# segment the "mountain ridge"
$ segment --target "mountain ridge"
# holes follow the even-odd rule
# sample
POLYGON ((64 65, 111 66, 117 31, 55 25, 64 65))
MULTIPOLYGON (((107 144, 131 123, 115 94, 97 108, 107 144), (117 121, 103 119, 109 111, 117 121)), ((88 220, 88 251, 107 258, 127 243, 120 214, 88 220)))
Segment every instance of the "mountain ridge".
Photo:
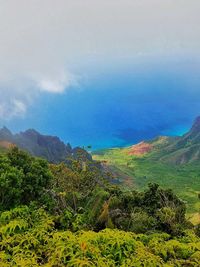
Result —
POLYGON ((189 131, 182 136, 159 136, 151 140, 146 141, 144 140, 127 148, 127 154, 138 157, 145 156, 149 156, 150 158, 168 163, 179 165, 200 161, 200 115, 194 121, 192 126, 189 131))
POLYGON ((25 131, 16 134, 12 134, 12 132, 6 127, 0 128, 0 147, 5 141, 11 145, 15 145, 22 149, 27 151, 31 154, 35 156, 44 158, 53 163, 58 163, 66 160, 66 158, 70 157, 77 158, 81 151, 83 158, 92 160, 90 154, 85 150, 79 147, 72 148, 69 143, 65 144, 59 137, 55 136, 48 135, 44 135, 40 133, 34 129, 29 129, 25 131))
POLYGON ((163 151, 165 154, 161 159, 172 163, 179 164, 184 164, 193 162, 198 161, 200 161, 200 116, 198 116, 195 120, 190 130, 182 136, 178 138, 175 142, 166 147, 163 151))

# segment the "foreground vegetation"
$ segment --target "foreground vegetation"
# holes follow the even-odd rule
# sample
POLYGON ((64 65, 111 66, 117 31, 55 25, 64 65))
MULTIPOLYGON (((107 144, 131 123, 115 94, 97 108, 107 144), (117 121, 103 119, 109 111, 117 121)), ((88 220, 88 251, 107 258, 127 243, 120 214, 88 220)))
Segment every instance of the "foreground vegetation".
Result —
POLYGON ((170 189, 162 189, 158 184, 152 183, 142 193, 133 189, 125 190, 108 182, 108 177, 97 164, 89 159, 80 156, 76 160, 69 158, 63 163, 57 165, 49 163, 45 160, 33 157, 15 147, 5 154, 0 154, 0 266, 115 266, 199 266, 200 256, 200 226, 194 227, 186 218, 186 205, 170 189))
POLYGON ((108 229, 99 232, 87 231, 81 231, 74 233, 68 230, 65 231, 56 229, 56 224, 55 217, 50 215, 43 209, 33 210, 25 206, 4 212, 0 216, 1 222, 0 229, 1 237, 0 248, 1 246, 0 259, 0 266, 4 267, 9 266, 110 266, 153 266, 199 266, 200 254, 200 239, 190 231, 185 231, 183 236, 172 239, 169 234, 163 233, 154 233, 147 235, 108 229))

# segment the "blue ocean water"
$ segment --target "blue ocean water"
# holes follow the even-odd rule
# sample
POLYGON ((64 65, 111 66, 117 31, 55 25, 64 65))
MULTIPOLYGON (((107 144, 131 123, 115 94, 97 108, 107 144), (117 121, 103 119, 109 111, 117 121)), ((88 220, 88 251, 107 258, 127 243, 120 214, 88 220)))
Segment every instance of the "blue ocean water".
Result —
POLYGON ((28 128, 33 128, 45 134, 57 135, 66 142, 70 142, 74 146, 84 146, 91 145, 93 149, 99 149, 119 146, 123 146, 136 143, 142 140, 150 139, 160 135, 180 135, 186 132, 190 128, 193 121, 200 113, 200 79, 196 79, 196 73, 190 67, 181 63, 173 68, 171 64, 168 66, 164 65, 138 69, 130 65, 126 67, 107 69, 103 69, 91 73, 88 79, 82 80, 79 87, 70 89, 63 95, 57 95, 43 94, 31 108, 30 106, 27 116, 23 119, 17 119, 8 123, 8 127, 15 131, 24 130, 28 128))

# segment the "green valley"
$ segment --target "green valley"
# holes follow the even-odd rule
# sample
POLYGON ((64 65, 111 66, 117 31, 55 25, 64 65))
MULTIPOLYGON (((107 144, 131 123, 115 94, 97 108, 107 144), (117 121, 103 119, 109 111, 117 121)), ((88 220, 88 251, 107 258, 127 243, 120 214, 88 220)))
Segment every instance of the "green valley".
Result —
MULTIPOLYGON (((166 188, 172 188, 178 195, 182 199, 187 202, 188 209, 188 213, 193 215, 199 212, 200 206, 200 201, 198 195, 200 192, 200 165, 197 163, 189 164, 182 166, 176 166, 157 161, 152 159, 151 155, 147 155, 140 157, 132 156, 127 154, 127 149, 121 149, 117 148, 99 152, 98 154, 95 154, 94 159, 106 162, 111 171, 114 172, 114 176, 119 179, 125 189, 129 189, 131 185, 138 189, 142 190, 147 187, 148 183, 155 182, 166 188)), ((197 219, 195 215, 195 220, 197 219)))
POLYGON ((199 212, 200 206, 200 201, 199 197, 200 191, 200 156, 199 152, 200 138, 200 118, 197 118, 193 126, 189 132, 182 137, 159 137, 153 140, 141 143, 130 147, 120 148, 116 148, 99 151, 93 153, 93 158, 102 162, 104 167, 114 173, 114 177, 120 181, 122 187, 129 190, 132 185, 137 189, 142 190, 146 188, 149 183, 158 183, 165 188, 172 188, 177 194, 187 204, 187 213, 192 222, 196 223, 200 222, 199 212))

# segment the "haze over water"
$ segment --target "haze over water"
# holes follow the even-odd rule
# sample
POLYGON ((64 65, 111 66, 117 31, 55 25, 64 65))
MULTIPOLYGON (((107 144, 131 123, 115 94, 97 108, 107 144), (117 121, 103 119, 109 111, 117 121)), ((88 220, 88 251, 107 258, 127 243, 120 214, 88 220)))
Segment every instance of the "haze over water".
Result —
POLYGON ((6 124, 13 130, 17 131, 29 128, 35 128, 43 133, 57 135, 66 142, 70 142, 73 145, 85 146, 90 145, 95 149, 128 145, 160 135, 182 135, 190 128, 193 121, 200 112, 200 81, 191 65, 190 59, 179 58, 178 63, 177 61, 162 59, 152 62, 135 65, 134 63, 124 64, 120 67, 100 68, 93 69, 90 73, 89 67, 85 70, 86 78, 82 79, 79 86, 72 90, 67 90, 63 95, 44 95, 38 99, 37 107, 35 106, 30 109, 26 117, 18 119, 14 126, 12 121, 6 124), (88 79, 88 72, 90 75, 88 79))
POLYGON ((200 37, 199 32, 200 18, 199 14, 200 6, 200 1, 192 0, 188 1, 158 0, 103 0, 99 1, 89 0, 79 0, 73 1, 29 0, 28 4, 23 1, 1 1, 0 8, 1 41, 0 46, 0 126, 5 125, 15 132, 33 128, 45 134, 56 135, 66 142, 70 142, 74 146, 84 146, 91 145, 94 149, 132 144, 145 139, 153 138, 158 135, 176 135, 182 134, 189 129, 193 121, 200 113, 200 37))

